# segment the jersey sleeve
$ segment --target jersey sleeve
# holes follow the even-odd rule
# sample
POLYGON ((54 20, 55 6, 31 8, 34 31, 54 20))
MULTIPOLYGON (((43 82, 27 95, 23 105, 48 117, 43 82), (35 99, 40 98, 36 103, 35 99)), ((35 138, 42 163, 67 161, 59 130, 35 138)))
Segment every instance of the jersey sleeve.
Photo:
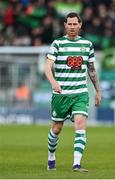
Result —
POLYGON ((58 43, 55 39, 55 42, 54 40, 50 47, 49 51, 47 55, 47 58, 55 61, 57 57, 59 46, 58 47, 58 43))
POLYGON ((94 48, 92 44, 91 42, 89 54, 88 62, 94 62, 95 61, 94 48))

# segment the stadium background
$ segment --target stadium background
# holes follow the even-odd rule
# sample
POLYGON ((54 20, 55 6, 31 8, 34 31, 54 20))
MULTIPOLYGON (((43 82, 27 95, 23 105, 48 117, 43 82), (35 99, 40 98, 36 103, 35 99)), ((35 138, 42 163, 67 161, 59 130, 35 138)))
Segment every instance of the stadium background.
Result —
POLYGON ((83 27, 80 35, 82 35, 93 42, 95 50, 96 60, 95 66, 96 65, 102 93, 102 101, 99 108, 94 108, 94 89, 88 77, 88 84, 90 96, 89 124, 115 124, 115 0, 92 0, 61 0, 57 1, 51 0, 1 0, 0 3, 0 123, 24 123, 28 124, 35 123, 49 123, 50 119, 50 110, 51 88, 44 75, 44 65, 49 46, 54 39, 63 35, 64 34, 63 21, 65 15, 71 11, 74 11, 81 15, 83 22, 83 27))

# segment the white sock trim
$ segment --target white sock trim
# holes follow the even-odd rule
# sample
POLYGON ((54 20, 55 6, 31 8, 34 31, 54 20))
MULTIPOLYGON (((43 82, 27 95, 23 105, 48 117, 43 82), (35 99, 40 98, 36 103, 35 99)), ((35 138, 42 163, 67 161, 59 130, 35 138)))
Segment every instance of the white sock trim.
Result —
POLYGON ((84 134, 86 133, 86 130, 82 129, 78 130, 76 130, 75 133, 84 134))
POLYGON ((52 154, 49 150, 48 152, 48 160, 52 161, 55 160, 55 152, 53 153, 52 154))
POLYGON ((82 154, 78 152, 74 152, 74 161, 73 166, 77 164, 80 165, 81 160, 82 156, 82 154))

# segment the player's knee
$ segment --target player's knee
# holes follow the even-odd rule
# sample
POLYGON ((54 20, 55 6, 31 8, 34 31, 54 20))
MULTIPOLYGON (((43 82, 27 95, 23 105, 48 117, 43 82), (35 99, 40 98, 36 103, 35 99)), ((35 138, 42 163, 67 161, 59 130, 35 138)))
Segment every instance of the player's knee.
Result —
POLYGON ((55 127, 53 130, 54 134, 59 134, 61 132, 62 128, 63 127, 55 127))
POLYGON ((76 123, 77 123, 76 126, 77 124, 77 129, 81 130, 79 129, 85 129, 86 127, 86 120, 84 120, 78 119, 76 123))
POLYGON ((61 124, 55 124, 52 128, 52 129, 54 133, 55 134, 59 134, 61 132, 63 125, 61 124))

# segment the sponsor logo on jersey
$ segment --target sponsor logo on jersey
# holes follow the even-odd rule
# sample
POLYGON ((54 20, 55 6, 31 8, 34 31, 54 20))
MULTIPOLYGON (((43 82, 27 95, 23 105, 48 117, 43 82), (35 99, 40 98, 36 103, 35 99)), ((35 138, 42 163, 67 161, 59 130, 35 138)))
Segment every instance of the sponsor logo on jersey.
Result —
POLYGON ((67 59, 67 65, 73 70, 77 69, 81 69, 81 67, 83 63, 83 57, 81 56, 68 56, 67 59))

